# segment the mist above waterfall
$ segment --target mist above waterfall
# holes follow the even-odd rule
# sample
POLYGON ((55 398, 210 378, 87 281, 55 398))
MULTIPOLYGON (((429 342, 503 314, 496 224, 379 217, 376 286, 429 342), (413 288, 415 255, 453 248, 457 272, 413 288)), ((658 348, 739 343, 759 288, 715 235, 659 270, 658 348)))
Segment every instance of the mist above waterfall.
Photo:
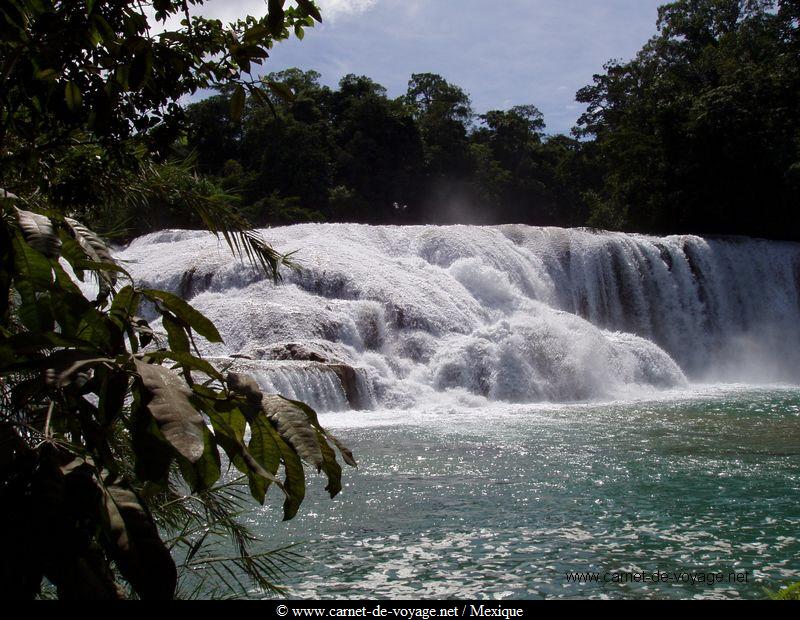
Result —
POLYGON ((308 401, 324 409, 336 409, 358 401, 357 407, 412 407, 425 399, 450 398, 458 402, 561 402, 626 397, 649 390, 684 386, 689 381, 764 383, 800 381, 800 244, 741 239, 704 239, 692 236, 657 237, 523 226, 383 227, 311 224, 264 230, 265 237, 281 251, 295 251, 302 271, 285 273, 286 282, 278 286, 235 258, 211 234, 189 231, 164 231, 137 239, 120 255, 138 281, 183 294, 218 326, 226 343, 206 346, 204 353, 215 357, 245 356, 265 388, 308 401))

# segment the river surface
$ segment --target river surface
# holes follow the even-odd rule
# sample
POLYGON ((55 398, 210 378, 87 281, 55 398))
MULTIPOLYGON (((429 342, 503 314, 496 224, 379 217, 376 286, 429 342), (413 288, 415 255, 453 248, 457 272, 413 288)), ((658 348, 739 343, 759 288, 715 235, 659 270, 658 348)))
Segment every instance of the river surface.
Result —
POLYGON ((323 415, 323 424, 336 431, 353 448, 360 463, 358 470, 347 470, 345 491, 333 502, 322 491, 323 479, 312 480, 310 494, 295 521, 280 524, 277 498, 251 520, 273 546, 294 543, 306 562, 305 569, 288 573, 290 598, 764 598, 764 591, 800 577, 800 388, 717 387, 667 394, 659 401, 580 405, 505 406, 335 413, 323 415), (682 573, 725 573, 724 583, 688 583, 679 575, 677 583, 579 584, 566 579, 569 571, 607 573, 682 573), (727 583, 730 572, 745 574, 746 583, 727 583))

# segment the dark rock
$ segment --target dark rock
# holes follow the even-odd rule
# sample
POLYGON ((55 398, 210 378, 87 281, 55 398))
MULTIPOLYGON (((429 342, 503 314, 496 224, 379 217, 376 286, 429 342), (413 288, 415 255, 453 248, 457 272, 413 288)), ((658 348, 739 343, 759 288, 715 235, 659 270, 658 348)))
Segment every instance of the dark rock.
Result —
POLYGON ((364 402, 359 387, 359 382, 358 375, 355 369, 349 365, 338 363, 336 364, 326 364, 337 376, 342 384, 347 399, 352 409, 362 409, 367 408, 368 404, 364 402))
POLYGON ((200 277, 196 277, 196 268, 194 267, 183 273, 179 287, 179 294, 182 298, 187 300, 209 289, 213 277, 213 273, 207 273, 200 277))

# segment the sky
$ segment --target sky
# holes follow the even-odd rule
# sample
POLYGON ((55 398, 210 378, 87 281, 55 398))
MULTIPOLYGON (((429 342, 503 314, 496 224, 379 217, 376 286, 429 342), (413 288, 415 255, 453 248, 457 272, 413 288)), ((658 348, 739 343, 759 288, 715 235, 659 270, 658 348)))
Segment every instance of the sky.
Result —
MULTIPOLYGON (((316 0, 322 9, 323 22, 308 30, 302 42, 295 39, 277 44, 264 66, 266 72, 295 67, 320 71, 323 83, 334 87, 342 76, 351 73, 368 76, 387 88, 391 97, 404 94, 411 73, 434 72, 464 89, 471 97, 476 113, 523 104, 534 104, 544 113, 548 133, 568 132, 584 109, 573 100, 577 89, 587 85, 609 59, 630 59, 656 31, 657 7, 667 0, 504 0, 497 2, 482 0, 316 0)), ((260 15, 266 12, 266 0, 209 0, 202 13, 228 21, 247 14, 260 15)))

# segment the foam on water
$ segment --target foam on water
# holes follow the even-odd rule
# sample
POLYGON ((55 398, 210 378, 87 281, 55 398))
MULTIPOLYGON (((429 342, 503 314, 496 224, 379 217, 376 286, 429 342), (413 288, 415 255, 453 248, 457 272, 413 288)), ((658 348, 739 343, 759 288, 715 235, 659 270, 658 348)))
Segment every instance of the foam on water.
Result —
POLYGON ((206 346, 205 354, 216 356, 246 355, 258 361, 255 371, 265 388, 307 401, 323 410, 345 409, 358 392, 359 407, 410 408, 433 402, 471 404, 499 401, 514 403, 587 401, 628 397, 646 391, 686 386, 689 381, 800 382, 800 244, 741 239, 704 239, 692 236, 657 237, 521 226, 481 227, 374 227, 358 225, 301 225, 262 231, 280 251, 293 251, 303 270, 285 273, 286 283, 277 286, 231 256, 227 247, 208 234, 194 231, 163 231, 137 239, 119 255, 139 282, 180 293, 218 325, 226 343, 206 346), (325 367, 332 362, 354 369, 352 386, 325 367))

